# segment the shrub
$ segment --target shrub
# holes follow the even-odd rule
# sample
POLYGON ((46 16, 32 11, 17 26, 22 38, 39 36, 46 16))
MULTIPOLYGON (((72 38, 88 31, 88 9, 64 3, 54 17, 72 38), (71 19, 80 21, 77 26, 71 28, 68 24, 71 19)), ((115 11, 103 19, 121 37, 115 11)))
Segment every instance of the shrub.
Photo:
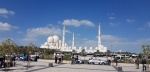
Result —
POLYGON ((71 60, 71 56, 64 56, 63 59, 66 60, 71 60))
POLYGON ((43 54, 41 58, 44 59, 53 59, 53 56, 48 54, 43 54))

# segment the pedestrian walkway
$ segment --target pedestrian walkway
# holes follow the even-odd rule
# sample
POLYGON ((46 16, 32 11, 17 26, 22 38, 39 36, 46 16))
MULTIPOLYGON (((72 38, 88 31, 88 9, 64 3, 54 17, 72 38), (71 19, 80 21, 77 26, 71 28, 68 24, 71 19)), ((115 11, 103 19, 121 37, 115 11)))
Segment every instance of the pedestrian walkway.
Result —
MULTIPOLYGON (((30 66, 28 69, 26 61, 25 63, 21 61, 17 61, 17 65, 14 67, 9 68, 12 70, 7 72, 118 72, 117 69, 116 70, 113 66, 103 65, 99 65, 83 64, 74 64, 72 65, 68 62, 70 61, 64 61, 64 63, 62 64, 56 64, 55 65, 54 60, 43 60, 41 59, 37 62, 32 62, 31 61, 30 66), (54 67, 49 67, 49 63, 53 63, 54 67)), ((142 72, 142 65, 140 65, 140 69, 136 69, 136 66, 134 64, 130 64, 120 63, 117 65, 123 68, 122 69, 123 71, 121 72, 142 72)), ((2 70, 4 69, 0 69, 0 72, 4 72, 2 70)))
MULTIPOLYGON (((17 63, 16 67, 11 67, 10 69, 12 70, 9 72, 117 72, 112 66, 108 66, 96 65, 79 64, 76 64, 72 65, 68 63, 64 64, 54 64, 54 67, 49 67, 48 64, 50 62, 31 62, 30 64, 30 68, 27 68, 27 64, 25 61, 25 63, 21 61, 17 61, 17 63)), ((0 69, 0 72, 3 70, 1 69, 0 69)))

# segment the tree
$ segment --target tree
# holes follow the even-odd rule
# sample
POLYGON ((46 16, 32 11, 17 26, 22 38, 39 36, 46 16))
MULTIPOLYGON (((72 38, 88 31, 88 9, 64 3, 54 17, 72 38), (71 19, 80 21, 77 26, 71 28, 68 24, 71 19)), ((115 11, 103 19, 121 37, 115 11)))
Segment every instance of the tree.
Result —
POLYGON ((107 54, 110 54, 112 52, 109 50, 107 50, 107 54))
POLYGON ((142 50, 142 52, 146 57, 147 63, 148 61, 147 67, 149 68, 148 55, 149 57, 150 51, 150 45, 142 45, 143 52, 142 50))
POLYGON ((100 54, 100 51, 98 50, 94 53, 96 54, 100 54))
POLYGON ((33 50, 36 46, 31 42, 31 44, 30 42, 26 49, 27 54, 26 52, 28 58, 27 67, 30 67, 30 57, 32 56, 30 56, 33 51, 33 50))
POLYGON ((72 52, 75 53, 77 51, 73 49, 72 52))
POLYGON ((85 49, 82 49, 81 53, 83 54, 85 51, 85 49))
POLYGON ((5 65, 5 70, 9 70, 11 57, 10 55, 11 55, 16 52, 15 50, 17 49, 15 49, 17 45, 13 42, 15 41, 12 41, 12 40, 8 38, 8 39, 3 42, 2 43, 1 47, 0 48, 0 53, 3 54, 4 54, 7 65, 6 67, 5 65))

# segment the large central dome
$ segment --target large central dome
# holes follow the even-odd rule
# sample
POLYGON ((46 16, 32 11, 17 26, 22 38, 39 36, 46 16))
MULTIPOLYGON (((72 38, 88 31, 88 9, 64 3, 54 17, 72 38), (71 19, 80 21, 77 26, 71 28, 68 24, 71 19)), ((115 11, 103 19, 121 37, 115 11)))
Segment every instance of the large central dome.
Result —
POLYGON ((55 43, 59 41, 59 37, 56 35, 54 35, 53 38, 55 43))
POLYGON ((52 43, 54 40, 52 36, 49 36, 47 40, 48 43, 52 43))

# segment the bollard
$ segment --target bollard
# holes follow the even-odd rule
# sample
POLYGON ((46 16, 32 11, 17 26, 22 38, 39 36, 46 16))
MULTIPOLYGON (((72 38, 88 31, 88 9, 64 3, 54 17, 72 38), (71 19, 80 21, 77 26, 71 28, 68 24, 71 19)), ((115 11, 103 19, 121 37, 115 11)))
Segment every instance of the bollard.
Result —
POLYGON ((53 63, 49 63, 49 67, 53 67, 53 63))
POLYGON ((122 71, 122 67, 118 67, 118 70, 119 72, 122 71))

